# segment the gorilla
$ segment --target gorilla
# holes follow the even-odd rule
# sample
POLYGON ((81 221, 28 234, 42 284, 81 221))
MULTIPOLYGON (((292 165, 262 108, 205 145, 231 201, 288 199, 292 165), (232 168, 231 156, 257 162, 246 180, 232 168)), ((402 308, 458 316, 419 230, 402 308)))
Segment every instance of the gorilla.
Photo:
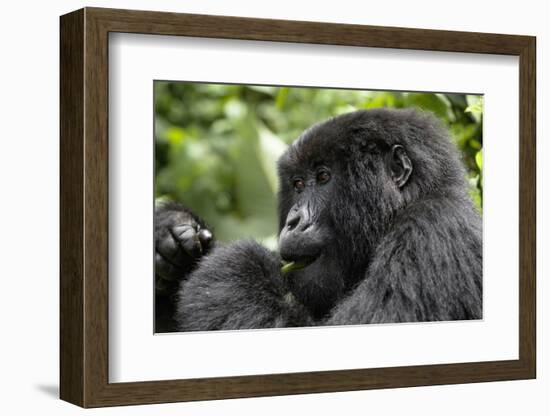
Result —
POLYGON ((162 205, 155 211, 156 287, 157 331, 227 330, 303 326, 464 320, 482 319, 482 224, 480 214, 472 203, 467 190, 465 169, 447 131, 433 115, 413 110, 376 109, 358 111, 338 116, 310 127, 286 151, 278 161, 279 191, 279 251, 275 254, 254 241, 239 241, 224 245, 215 243, 212 233, 201 219, 183 206, 173 203, 162 205))

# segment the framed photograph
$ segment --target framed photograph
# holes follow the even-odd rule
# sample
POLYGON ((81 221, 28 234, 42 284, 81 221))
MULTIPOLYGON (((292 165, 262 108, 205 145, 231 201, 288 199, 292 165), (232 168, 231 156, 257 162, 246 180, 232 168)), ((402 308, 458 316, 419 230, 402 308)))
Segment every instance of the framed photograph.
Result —
POLYGON ((87 408, 91 407, 527 379, 536 378, 535 237, 535 37, 91 8, 61 16, 61 211, 60 398, 87 408))

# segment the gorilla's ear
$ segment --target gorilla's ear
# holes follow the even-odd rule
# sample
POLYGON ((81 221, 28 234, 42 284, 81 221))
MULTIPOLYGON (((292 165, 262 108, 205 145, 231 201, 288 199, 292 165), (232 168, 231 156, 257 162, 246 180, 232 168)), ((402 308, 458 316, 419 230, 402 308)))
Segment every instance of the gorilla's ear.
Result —
POLYGON ((402 145, 394 145, 391 149, 388 156, 388 166, 390 173, 392 179, 399 188, 403 187, 408 180, 411 174, 413 169, 411 161, 402 145))

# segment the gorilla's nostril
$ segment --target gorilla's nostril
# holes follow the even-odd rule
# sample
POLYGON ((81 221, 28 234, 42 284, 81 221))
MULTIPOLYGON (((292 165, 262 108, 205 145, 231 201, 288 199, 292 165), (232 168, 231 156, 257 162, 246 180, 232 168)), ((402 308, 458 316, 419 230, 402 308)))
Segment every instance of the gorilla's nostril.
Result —
POLYGON ((286 224, 288 229, 291 230, 295 228, 298 224, 300 221, 300 216, 297 215, 288 219, 286 224))

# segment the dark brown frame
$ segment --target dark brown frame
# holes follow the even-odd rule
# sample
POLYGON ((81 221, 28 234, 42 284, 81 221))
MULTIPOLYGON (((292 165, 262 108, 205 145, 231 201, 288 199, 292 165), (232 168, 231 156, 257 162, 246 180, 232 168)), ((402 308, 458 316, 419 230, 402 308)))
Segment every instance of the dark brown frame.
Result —
POLYGON ((85 407, 137 404, 357 390, 536 378, 535 256, 536 242, 535 172, 536 38, 528 36, 443 31, 200 15, 90 8, 85 8, 63 16, 60 20, 61 38, 60 50, 61 78, 60 105, 61 152, 60 335, 60 395, 63 400, 85 407), (108 36, 109 32, 116 32, 357 46, 511 55, 519 56, 520 74, 520 144, 520 180, 519 355, 518 360, 280 374, 126 383, 108 383, 108 36))

